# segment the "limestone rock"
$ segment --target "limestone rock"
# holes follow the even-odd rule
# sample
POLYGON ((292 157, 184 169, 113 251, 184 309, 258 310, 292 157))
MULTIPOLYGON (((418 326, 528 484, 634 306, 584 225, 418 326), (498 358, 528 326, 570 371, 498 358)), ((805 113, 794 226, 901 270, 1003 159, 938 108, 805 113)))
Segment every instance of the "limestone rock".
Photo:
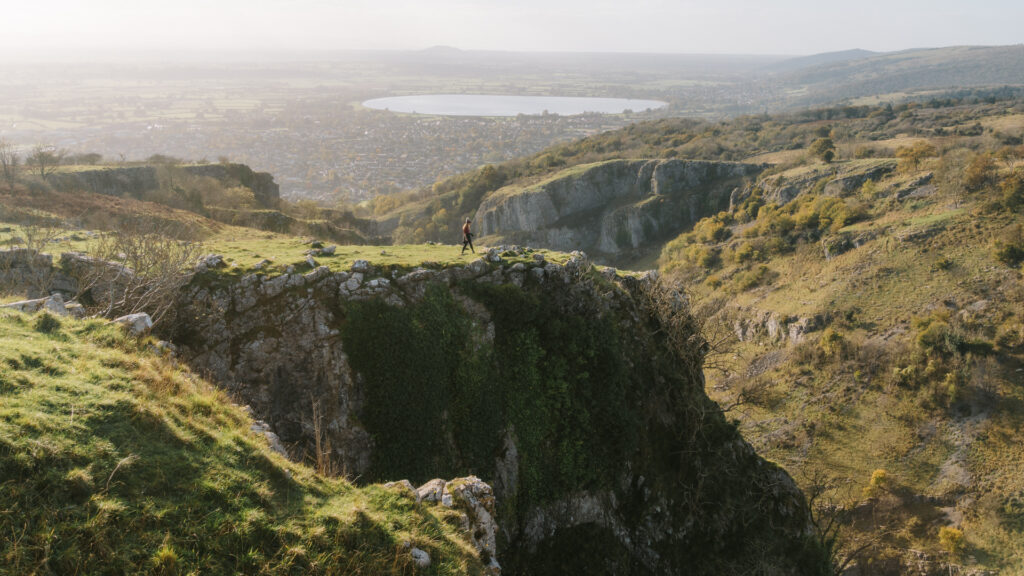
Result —
POLYGON ((545 181, 508 194, 494 194, 484 199, 474 218, 480 225, 481 236, 495 235, 566 251, 581 247, 601 253, 613 255, 640 248, 660 237, 674 236, 703 217, 726 208, 732 191, 738 183, 762 170, 763 166, 750 164, 669 159, 665 160, 615 160, 597 163, 581 171, 575 168, 545 181))
POLYGON ((417 501, 432 502, 441 502, 445 493, 446 482, 442 479, 436 478, 420 486, 416 491, 417 497, 417 501))
POLYGON ((287 458, 289 457, 287 451, 277 435, 273 432, 268 424, 261 420, 255 420, 250 427, 250 431, 262 435, 266 438, 269 446, 272 450, 287 458))
POLYGON ((0 308, 7 308, 30 314, 43 310, 50 312, 59 316, 67 316, 70 314, 64 302, 63 298, 59 293, 45 298, 20 301, 3 305, 0 305, 0 308))
POLYGON ((388 489, 394 490, 408 495, 419 502, 416 490, 408 479, 404 479, 402 480, 385 483, 383 486, 388 489))
POLYGON ((199 258, 195 266, 195 271, 198 272, 227 267, 227 264, 224 260, 223 256, 218 254, 206 254, 199 258))
POLYGON ((465 512, 468 516, 472 528, 471 537, 473 544, 481 554, 481 558, 486 563, 490 563, 493 559, 496 566, 496 538, 498 527, 495 517, 495 500, 492 488, 475 476, 470 476, 463 478, 456 478, 446 484, 445 490, 451 494, 452 506, 465 512))
POLYGON ((152 328, 153 322, 150 316, 146 313, 135 313, 116 318, 111 322, 123 326, 132 336, 139 337, 148 333, 152 328))
POLYGON ((417 568, 425 568, 431 566, 431 559, 429 555, 426 551, 413 547, 410 552, 413 562, 417 568))

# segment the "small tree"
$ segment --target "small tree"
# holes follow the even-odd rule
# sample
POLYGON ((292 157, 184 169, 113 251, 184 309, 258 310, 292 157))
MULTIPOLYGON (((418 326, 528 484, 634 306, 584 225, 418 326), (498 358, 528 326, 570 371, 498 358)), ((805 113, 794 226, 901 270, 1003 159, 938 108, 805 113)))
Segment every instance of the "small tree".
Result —
POLYGON ((12 189, 17 178, 18 165, 20 160, 15 148, 12 143, 0 138, 0 172, 5 182, 7 182, 8 188, 12 189))
POLYGON ((936 156, 937 152, 935 147, 926 141, 921 140, 911 146, 899 148, 896 152, 896 156, 901 159, 901 166, 906 172, 917 170, 921 162, 924 158, 936 156))
POLYGON ((40 178, 45 179, 49 175, 53 173, 60 164, 65 154, 63 150, 56 150, 38 145, 33 148, 32 152, 26 159, 26 165, 32 167, 33 171, 38 174, 40 178))
POLYGON ((827 164, 831 162, 835 157, 835 146, 833 140, 827 136, 814 141, 809 148, 809 153, 820 159, 827 164))
POLYGON ((173 320, 179 291, 191 279, 194 265, 201 253, 201 244, 179 239, 180 233, 173 223, 161 224, 132 224, 97 238, 89 248, 89 253, 97 259, 84 270, 84 277, 79 278, 81 292, 90 291, 91 312, 108 317, 147 311, 155 325, 167 320, 173 320))

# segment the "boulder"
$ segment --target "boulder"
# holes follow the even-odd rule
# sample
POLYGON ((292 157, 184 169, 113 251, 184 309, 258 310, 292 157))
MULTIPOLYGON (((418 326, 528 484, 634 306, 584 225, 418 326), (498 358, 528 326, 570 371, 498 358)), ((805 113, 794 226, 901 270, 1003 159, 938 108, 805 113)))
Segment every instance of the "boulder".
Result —
POLYGON ((208 254, 200 257, 195 266, 195 272, 202 272, 208 270, 222 268, 227 266, 227 264, 224 260, 223 256, 218 254, 208 254))
POLYGON ((413 547, 410 552, 413 562, 417 568, 425 568, 430 566, 431 560, 429 555, 426 551, 413 547))
POLYGON ((50 312, 59 316, 67 316, 70 314, 64 302, 63 298, 59 293, 45 298, 20 301, 0 306, 0 308, 7 308, 30 314, 43 310, 50 312))
POLYGON ((152 329, 153 322, 150 316, 146 313, 134 313, 116 318, 111 322, 121 325, 133 336, 138 337, 145 335, 152 329))
POLYGON ((496 538, 498 530, 498 526, 495 520, 495 498, 492 488, 475 476, 471 476, 463 478, 456 478, 446 484, 445 489, 451 495, 453 507, 466 513, 472 527, 471 538, 474 545, 481 554, 481 559, 485 562, 497 567, 496 556, 496 538))
POLYGON ((435 478, 420 486, 416 491, 417 497, 417 501, 434 502, 442 502, 445 492, 446 483, 443 479, 435 478))

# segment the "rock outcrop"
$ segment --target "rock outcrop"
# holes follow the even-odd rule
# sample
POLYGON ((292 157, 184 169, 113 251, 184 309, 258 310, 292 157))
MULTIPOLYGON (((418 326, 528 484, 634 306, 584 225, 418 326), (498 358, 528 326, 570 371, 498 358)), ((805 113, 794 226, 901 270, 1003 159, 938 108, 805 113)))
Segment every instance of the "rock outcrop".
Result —
MULTIPOLYGON (((99 167, 71 172, 58 172, 48 176, 50 182, 55 188, 73 190, 82 189, 97 193, 118 196, 139 197, 160 187, 160 165, 99 167)), ((256 201, 262 206, 268 208, 276 208, 280 199, 279 187, 270 173, 253 171, 248 165, 233 163, 220 163, 216 164, 174 165, 165 168, 185 175, 211 178, 230 186, 243 186, 251 190, 256 201)))
POLYGON ((701 218, 727 208, 732 190, 763 170, 761 165, 724 162, 673 160, 615 160, 568 169, 543 182, 525 187, 512 186, 501 189, 484 199, 475 216, 482 236, 565 251, 578 250, 613 256, 637 251, 677 235, 701 218))
POLYGON ((473 529, 472 538, 482 553, 494 549, 505 574, 557 573, 710 574, 765 570, 780 574, 813 574, 824 566, 820 550, 812 541, 806 506, 797 488, 781 469, 760 459, 704 394, 698 353, 679 355, 667 343, 662 317, 648 303, 655 276, 638 278, 596 271, 580 253, 564 265, 535 258, 523 249, 449 268, 388 269, 361 260, 345 273, 319 267, 303 273, 230 277, 213 270, 198 274, 181 299, 182 328, 172 336, 181 357, 246 403, 271 428, 294 459, 315 459, 317 447, 345 474, 370 482, 402 478, 427 483, 417 491, 419 499, 465 505, 475 526, 497 518, 494 531, 473 529), (472 474, 493 485, 493 495, 476 484, 427 480, 472 474))

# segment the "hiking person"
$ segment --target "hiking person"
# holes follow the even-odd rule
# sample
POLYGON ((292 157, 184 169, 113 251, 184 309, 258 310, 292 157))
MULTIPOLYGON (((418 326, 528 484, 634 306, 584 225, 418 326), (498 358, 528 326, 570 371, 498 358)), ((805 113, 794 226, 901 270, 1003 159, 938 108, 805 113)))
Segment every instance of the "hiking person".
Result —
POLYGON ((462 250, 461 254, 464 254, 465 250, 468 245, 472 253, 476 253, 472 243, 472 237, 473 235, 470 228, 471 224, 471 220, 467 218, 462 228, 463 237, 463 241, 462 250))

